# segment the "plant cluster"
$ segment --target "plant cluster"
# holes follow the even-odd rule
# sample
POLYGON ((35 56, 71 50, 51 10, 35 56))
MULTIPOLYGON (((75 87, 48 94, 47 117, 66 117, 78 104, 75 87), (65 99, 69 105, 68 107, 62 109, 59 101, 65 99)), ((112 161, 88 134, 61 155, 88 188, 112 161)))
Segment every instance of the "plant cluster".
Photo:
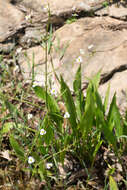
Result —
MULTIPOLYGON (((108 88, 103 102, 98 90, 100 79, 100 71, 95 75, 93 79, 89 79, 89 84, 84 95, 82 88, 81 66, 83 61, 80 55, 76 60, 77 64, 79 64, 73 83, 73 94, 64 80, 62 76, 58 77, 54 69, 53 71, 60 86, 60 93, 54 87, 49 89, 47 84, 48 80, 47 61, 48 57, 51 53, 53 43, 52 42, 52 27, 48 25, 46 36, 44 36, 42 46, 45 50, 46 56, 45 73, 46 71, 44 88, 34 81, 34 63, 33 61, 32 74, 32 82, 27 90, 22 90, 22 83, 14 84, 16 83, 8 69, 2 63, 3 60, 1 55, 0 60, 2 67, 2 71, 0 87, 0 116, 1 114, 0 122, 1 126, 0 135, 0 143, 3 154, 4 150, 5 137, 6 138, 10 155, 6 154, 6 158, 11 161, 10 154, 14 161, 16 159, 20 170, 26 174, 30 173, 30 176, 41 179, 40 180, 45 189, 52 189, 52 185, 63 183, 63 188, 66 189, 69 184, 73 183, 71 179, 69 183, 66 181, 71 178, 73 167, 63 176, 61 171, 67 164, 71 160, 79 164, 79 171, 83 169, 85 178, 84 184, 82 184, 82 187, 90 188, 89 183, 92 178, 92 174, 95 168, 98 159, 104 149, 111 152, 117 160, 121 167, 121 175, 122 177, 118 185, 113 178, 117 168, 111 166, 110 162, 107 158, 104 162, 107 165, 108 171, 103 184, 105 190, 109 188, 115 190, 123 183, 127 189, 126 172, 126 166, 124 165, 123 158, 126 154, 127 145, 127 114, 122 117, 116 103, 116 93, 113 97, 110 106, 108 103, 110 88, 109 86, 108 88), (38 110, 39 109, 42 111, 37 122, 32 113, 26 114, 24 106, 21 111, 16 104, 18 102, 28 104, 38 110), (4 85, 7 86, 7 79, 10 77, 12 81, 11 86, 14 99, 10 101, 9 94, 4 90, 4 85), (39 105, 32 103, 32 99, 28 101, 31 95, 34 100, 35 96, 43 102, 39 105), (25 99, 28 93, 27 102, 25 99), (16 85, 16 90, 13 89, 16 85)), ((79 53, 84 54, 82 48, 79 53)), ((62 55, 63 58, 64 53, 62 55)))

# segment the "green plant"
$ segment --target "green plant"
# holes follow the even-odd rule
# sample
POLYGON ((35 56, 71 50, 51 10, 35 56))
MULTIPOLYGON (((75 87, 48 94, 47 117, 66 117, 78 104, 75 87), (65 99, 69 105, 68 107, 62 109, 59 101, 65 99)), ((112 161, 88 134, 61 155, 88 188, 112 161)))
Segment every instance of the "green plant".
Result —
POLYGON ((102 6, 103 4, 103 7, 108 7, 109 6, 109 2, 108 1, 104 1, 106 2, 103 2, 102 6))
POLYGON ((73 14, 72 17, 71 17, 66 20, 66 24, 70 24, 74 22, 76 22, 77 18, 75 17, 79 16, 77 14, 73 14))
MULTIPOLYGON (((101 73, 99 71, 92 79, 88 79, 89 84, 86 90, 86 96, 84 96, 81 75, 81 64, 82 60, 80 55, 78 58, 79 67, 75 75, 73 83, 73 94, 69 87, 62 76, 58 77, 55 68, 54 70, 52 59, 51 59, 53 71, 56 78, 60 85, 60 92, 58 93, 55 88, 50 89, 48 85, 48 74, 47 65, 48 57, 52 58, 53 39, 52 26, 49 19, 46 34, 42 40, 42 47, 45 51, 45 87, 40 87, 39 85, 31 86, 35 83, 34 62, 34 55, 33 53, 32 66, 32 82, 27 88, 27 90, 22 88, 22 83, 17 83, 13 79, 12 92, 13 96, 10 98, 9 93, 4 93, 3 86, 6 85, 5 77, 11 77, 10 71, 2 66, 3 71, 2 76, 2 80, 0 92, 1 107, 0 114, 1 114, 0 123, 2 127, 0 133, 0 142, 1 148, 5 135, 9 140, 9 147, 14 160, 18 160, 17 162, 21 168, 21 171, 29 173, 36 178, 38 177, 45 185, 47 189, 51 189, 53 182, 57 184, 62 181, 66 189, 66 183, 59 174, 60 166, 63 167, 66 165, 66 159, 71 160, 72 156, 79 164, 81 169, 85 169, 86 177, 84 186, 88 187, 90 179, 92 181, 92 172, 94 171, 94 167, 99 154, 101 155, 103 149, 110 149, 123 167, 123 176, 125 175, 124 164, 122 161, 121 157, 127 153, 126 149, 127 135, 127 112, 125 117, 121 116, 119 109, 116 103, 116 95, 115 93, 109 106, 108 102, 110 90, 110 85, 108 88, 103 102, 98 91, 101 73), (36 109, 36 113, 41 110, 40 118, 32 117, 27 117, 25 110, 24 104, 30 105, 30 110, 36 109), (35 102, 29 100, 30 96, 34 100, 35 96, 39 99, 39 105, 35 102), (60 107, 60 103, 62 103, 64 108, 64 112, 60 107), (23 110, 20 109, 21 104, 23 104, 23 110), (17 84, 15 89, 15 83, 17 84)), ((108 166, 109 171, 108 175, 105 179, 105 190, 109 188, 112 189, 118 189, 117 184, 112 176, 116 171, 114 167, 111 167, 108 161, 104 161, 108 166)), ((59 41, 55 49, 59 54, 61 60, 67 47, 66 46, 61 53, 59 41)), ((71 171, 65 174, 67 180, 71 172, 71 171)), ((0 61, 2 62, 3 58, 1 56, 0 61)), ((122 181, 126 184, 126 180, 122 181)), ((49 13, 49 17, 50 19, 50 11, 49 13)))

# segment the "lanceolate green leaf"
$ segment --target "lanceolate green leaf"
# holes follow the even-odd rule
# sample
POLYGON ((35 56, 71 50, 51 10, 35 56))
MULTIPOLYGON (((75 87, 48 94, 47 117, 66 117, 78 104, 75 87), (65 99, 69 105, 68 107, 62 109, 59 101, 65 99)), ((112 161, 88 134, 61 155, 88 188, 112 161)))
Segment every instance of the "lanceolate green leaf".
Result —
MULTIPOLYGON (((60 112, 58 105, 54 97, 50 95, 47 93, 47 100, 49 108, 50 111, 53 112, 60 112)), ((35 94, 40 98, 45 101, 46 101, 46 94, 45 89, 39 86, 35 86, 37 87, 34 87, 35 94)))
MULTIPOLYGON (((91 93, 94 97, 95 111, 95 115, 92 117, 96 118, 96 127, 103 132, 104 135, 106 139, 109 143, 113 145, 114 149, 116 150, 117 139, 116 138, 113 133, 113 132, 110 128, 107 121, 105 120, 104 109, 101 98, 98 92, 99 78, 99 72, 96 77, 93 77, 97 80, 92 80, 93 91, 91 91, 91 93)), ((87 104, 87 101, 86 102, 87 104)))
POLYGON ((103 140, 99 140, 99 141, 95 147, 95 149, 92 156, 93 158, 92 162, 92 166, 93 166, 96 155, 103 142, 103 140))
POLYGON ((1 136, 2 135, 11 131, 11 128, 12 130, 15 125, 15 123, 13 122, 5 122, 7 123, 3 124, 2 129, 0 132, 1 136))
POLYGON ((20 159, 24 161, 24 153, 23 149, 18 143, 15 139, 13 135, 11 135, 9 139, 10 139, 10 143, 16 154, 20 159))
POLYGON ((101 97, 97 90, 95 90, 95 99, 96 105, 99 109, 100 110, 104 113, 104 107, 103 106, 101 97))
MULTIPOLYGON (((99 102, 99 105, 97 99, 96 102, 97 104, 95 113, 96 123, 96 127, 99 128, 104 135, 106 139, 109 143, 110 145, 111 143, 116 151, 116 147, 117 141, 116 136, 114 136, 114 134, 112 130, 110 128, 108 124, 108 122, 105 118, 105 116, 103 110, 102 110, 99 102)), ((98 93, 99 92, 95 93, 97 95, 98 93)))
POLYGON ((110 84, 107 89, 104 101, 104 112, 106 112, 108 105, 109 96, 110 90, 110 84))
POLYGON ((93 93, 93 85, 91 84, 89 84, 87 91, 86 101, 85 106, 85 111, 82 117, 81 121, 79 125, 80 130, 81 130, 84 141, 85 141, 85 140, 87 137, 90 130, 92 129, 93 125, 94 116, 95 108, 95 103, 93 93))
POLYGON ((42 137, 44 138, 42 138, 47 145, 49 145, 52 141, 53 143, 53 138, 54 134, 53 125, 51 121, 48 116, 45 116, 45 118, 43 120, 41 127, 42 128, 46 131, 46 134, 42 137))
POLYGON ((80 65, 75 76, 75 79, 73 83, 73 87, 76 97, 76 108, 78 117, 80 120, 83 112, 84 106, 83 93, 81 89, 81 65, 80 65))
POLYGON ((99 128, 102 132, 104 135, 106 139, 109 143, 110 144, 112 144, 114 149, 117 150, 117 146, 115 145, 117 145, 117 141, 116 137, 113 132, 112 129, 111 131, 108 125, 108 123, 104 118, 103 112, 101 110, 97 109, 96 112, 96 116, 97 120, 99 120, 100 125, 96 127, 100 127, 99 128))
POLYGON ((98 84, 99 86, 100 77, 100 73, 99 71, 95 77, 91 80, 87 89, 87 94, 85 102, 85 111, 81 120, 80 125, 79 123, 79 128, 81 129, 84 141, 86 139, 91 129, 92 129, 95 116, 96 109, 98 108, 96 108, 98 105, 99 109, 100 110, 104 109, 103 108, 100 96, 99 95, 97 92, 98 84))
POLYGON ((91 81, 91 82, 96 90, 97 90, 99 85, 100 79, 100 73, 101 75, 100 70, 93 78, 91 81))
POLYGON ((68 86, 67 85, 64 81, 61 75, 61 90, 62 96, 66 105, 67 111, 68 111, 70 115, 69 122, 70 120, 70 124, 72 128, 74 133, 77 135, 76 133, 77 129, 77 123, 76 121, 77 117, 75 105, 70 91, 68 86))
POLYGON ((116 104, 116 94, 114 94, 110 107, 108 115, 108 125, 112 131, 114 127, 115 128, 115 132, 117 137, 122 136, 123 134, 123 129, 121 123, 122 118, 121 117, 119 110, 116 104))
MULTIPOLYGON (((56 101, 54 97, 47 93, 47 101, 49 114, 53 120, 57 123, 59 127, 61 127, 61 123, 62 117, 60 113, 60 110, 56 101)), ((46 101, 46 94, 45 89, 39 86, 35 86, 37 87, 34 87, 35 94, 40 98, 45 101, 46 101)))
POLYGON ((96 105, 99 109, 100 110, 104 112, 104 108, 102 103, 102 99, 99 93, 98 94, 98 90, 100 79, 100 72, 98 72, 94 77, 91 82, 93 86, 94 91, 93 94, 95 98, 95 101, 96 105))
POLYGON ((11 103, 5 98, 5 100, 4 98, 5 104, 10 113, 13 117, 16 117, 18 114, 16 106, 15 106, 11 103))
POLYGON ((118 190, 117 184, 112 176, 110 176, 109 179, 110 190, 118 190))

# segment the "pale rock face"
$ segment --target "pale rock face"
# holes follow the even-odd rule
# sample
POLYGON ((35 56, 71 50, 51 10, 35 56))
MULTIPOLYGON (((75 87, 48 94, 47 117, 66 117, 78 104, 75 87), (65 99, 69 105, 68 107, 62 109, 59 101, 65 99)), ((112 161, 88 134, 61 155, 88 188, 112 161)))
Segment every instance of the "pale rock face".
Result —
MULTIPOLYGON (((53 48, 53 61, 54 67, 59 77, 61 73, 68 84, 72 90, 72 84, 76 72, 81 62, 82 68, 82 77, 83 83, 87 81, 86 77, 93 77, 100 69, 102 74, 110 74, 113 70, 117 69, 119 72, 119 67, 126 64, 127 56, 126 52, 127 52, 127 30, 119 31, 115 31, 109 30, 108 26, 114 24, 119 24, 123 22, 119 21, 114 21, 114 19, 108 18, 104 20, 101 18, 85 18, 79 20, 76 22, 69 25, 67 24, 65 25, 54 33, 55 40, 54 41, 54 47, 58 47, 58 39, 60 40, 59 47, 61 50, 67 46, 64 57, 60 61, 60 51, 59 53, 55 51, 55 48, 53 48), (77 62, 77 60, 79 57, 83 61, 77 62), (82 55, 80 49, 82 49, 85 53, 82 55)), ((38 47, 31 48, 27 51, 28 57, 31 59, 33 51, 35 54, 35 62, 36 66, 35 71, 37 80, 41 80, 41 76, 44 76, 45 71, 45 67, 44 63, 45 55, 44 51, 41 46, 36 46, 38 47)), ((118 77, 117 80, 118 84, 116 86, 115 83, 116 81, 114 77, 115 82, 112 81, 111 83, 113 86, 111 93, 110 102, 112 95, 116 90, 119 95, 122 89, 126 90, 125 89, 125 84, 120 82, 121 77, 118 77)), ((22 68, 24 72, 24 76, 28 77, 29 70, 27 64, 23 60, 23 56, 20 63, 22 68)), ((50 59, 48 62, 48 71, 50 74, 50 76, 54 74, 51 66, 50 59)), ((101 89, 106 89, 105 85, 109 84, 107 83, 100 87, 100 91, 104 96, 104 94, 101 89)), ((123 81, 126 80, 126 71, 122 79, 123 81)), ((118 76, 120 75, 116 72, 118 76)))
POLYGON ((124 113, 127 108, 127 102, 126 104, 127 94, 127 86, 126 84, 127 80, 126 82, 127 74, 127 70, 126 70, 122 72, 117 72, 112 78, 111 80, 110 80, 106 83, 100 86, 99 89, 100 94, 104 97, 108 88, 109 84, 110 85, 110 89, 109 104, 110 104, 114 94, 116 91, 116 97, 117 103, 122 113, 124 113))
POLYGON ((121 4, 119 6, 118 3, 113 3, 112 5, 104 7, 103 3, 105 3, 105 0, 67 0, 29 0, 22 0, 21 3, 23 5, 32 9, 36 11, 42 12, 46 12, 46 8, 48 4, 49 6, 52 14, 53 14, 58 16, 65 13, 73 11, 82 11, 80 10, 87 11, 93 10, 97 13, 96 14, 101 16, 103 15, 107 15, 112 16, 118 18, 125 19, 127 15, 126 7, 121 4))
POLYGON ((14 6, 10 4, 7 0, 6 1, 0 0, 0 42, 4 41, 9 35, 9 32, 10 34, 12 30, 19 27, 24 18, 24 14, 20 11, 14 6))
MULTIPOLYGON (((127 15, 127 8, 121 4, 118 9, 115 3, 104 8, 103 4, 106 0, 30 0, 0 0, 0 52, 7 54, 13 50, 15 50, 24 78, 31 81, 32 60, 34 56, 35 72, 35 80, 41 84, 45 85, 45 52, 40 43, 41 43, 46 30, 46 25, 48 18, 48 8, 50 8, 51 14, 51 21, 53 24, 53 36, 52 59, 55 71, 58 76, 62 75, 69 86, 72 90, 75 73, 81 63, 82 69, 82 79, 83 85, 88 82, 87 77, 92 77, 101 69, 102 77, 109 76, 114 71, 114 75, 110 77, 109 81, 102 84, 98 89, 103 97, 109 82, 111 85, 111 91, 109 100, 110 102, 115 91, 117 92, 118 102, 118 106, 122 105, 126 106, 126 100, 123 92, 126 92, 126 81, 127 75, 126 71, 127 49, 127 24, 123 21, 127 15), (105 15, 110 15, 106 17, 88 17, 88 15, 81 19, 79 19, 75 22, 71 24, 65 24, 66 19, 70 18, 74 12, 76 14, 89 12, 92 10, 96 14, 100 16, 105 15), (17 48, 22 48, 20 53, 19 49, 17 48), (120 19, 109 18, 114 17, 120 19), (123 29, 119 27, 123 25, 123 29), (17 43, 18 47, 14 47, 17 43), (18 33, 18 38, 15 37, 18 33), (23 54, 26 53, 26 58, 23 54), (125 66, 123 70, 120 69, 125 66), (9 43, 7 41, 9 37, 9 43)), ((59 91, 59 84, 54 75, 50 58, 48 58, 47 67, 48 65, 48 79, 51 79, 55 88, 59 91)))
POLYGON ((24 0, 20 3, 23 5, 37 11, 42 12, 46 12, 47 5, 49 5, 51 12, 51 14, 57 15, 58 16, 65 13, 74 11, 78 10, 77 11, 85 10, 83 11, 89 11, 91 10, 100 4, 101 6, 104 1, 104 0, 86 0, 63 0, 32 0, 24 0))
POLYGON ((127 15, 127 8, 126 7, 121 5, 114 4, 110 6, 108 6, 105 8, 97 11, 96 14, 101 16, 105 15, 109 15, 109 16, 122 19, 126 19, 127 15))

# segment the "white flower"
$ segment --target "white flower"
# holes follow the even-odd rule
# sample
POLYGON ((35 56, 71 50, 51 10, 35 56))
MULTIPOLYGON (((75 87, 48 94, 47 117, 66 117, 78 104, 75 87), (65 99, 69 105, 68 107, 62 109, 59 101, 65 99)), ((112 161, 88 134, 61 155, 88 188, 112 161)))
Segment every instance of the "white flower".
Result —
POLYGON ((73 5, 72 10, 75 11, 76 9, 75 5, 74 7, 73 5))
POLYGON ((64 115, 64 117, 65 119, 70 118, 70 115, 67 111, 64 115))
POLYGON ((22 51, 22 47, 18 48, 17 47, 16 53, 18 54, 22 51))
POLYGON ((33 116, 32 114, 28 114, 27 118, 28 118, 29 121, 33 116))
POLYGON ((51 163, 46 163, 46 168, 49 169, 53 167, 53 164, 51 163))
POLYGON ((43 129, 40 130, 40 135, 45 135, 46 133, 47 132, 43 129))
POLYGON ((51 95, 57 96, 57 92, 55 88, 52 88, 50 91, 51 95))
POLYGON ((44 12, 47 12, 49 8, 48 5, 45 5, 43 9, 44 12))
POLYGON ((86 91, 83 93, 84 95, 85 98, 87 94, 86 91))
POLYGON ((25 18, 27 21, 31 19, 31 14, 27 15, 26 14, 25 18))
POLYGON ((43 83, 40 81, 34 81, 32 86, 33 88, 37 86, 43 86, 43 83))
POLYGON ((37 86, 38 86, 38 82, 36 81, 34 81, 32 86, 33 88, 37 86))
POLYGON ((16 65, 13 71, 15 72, 15 73, 20 71, 19 67, 20 66, 16 65))
POLYGON ((95 46, 92 44, 88 46, 88 50, 90 50, 95 46))
POLYGON ((84 50, 82 49, 80 49, 80 54, 84 55, 82 54, 84 54, 84 50))
POLYGON ((29 156, 28 159, 28 163, 31 164, 35 162, 35 159, 31 156, 29 156))
POLYGON ((76 60, 77 63, 82 63, 83 61, 81 56, 79 56, 76 60))

